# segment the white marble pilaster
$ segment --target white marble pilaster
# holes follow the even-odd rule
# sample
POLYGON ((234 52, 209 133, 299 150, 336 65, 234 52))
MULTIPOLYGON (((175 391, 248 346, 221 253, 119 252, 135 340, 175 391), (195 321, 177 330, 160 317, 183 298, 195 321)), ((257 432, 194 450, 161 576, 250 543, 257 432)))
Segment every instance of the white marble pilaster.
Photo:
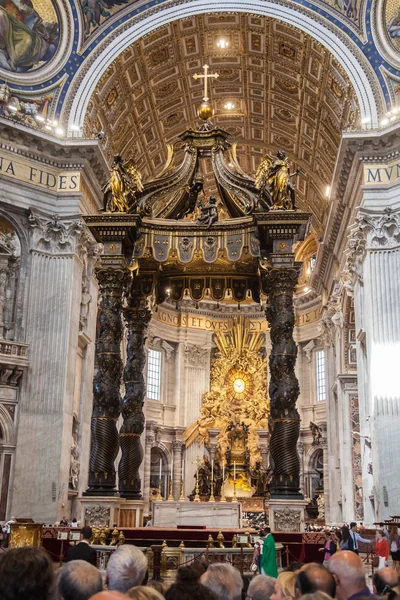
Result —
POLYGON ((172 455, 173 465, 173 480, 172 484, 173 496, 175 500, 179 500, 181 489, 182 462, 182 454, 183 442, 179 440, 174 440, 172 443, 172 449, 173 457, 172 455))
POLYGON ((12 509, 13 513, 46 522, 55 522, 65 510, 68 499, 72 430, 72 421, 74 394, 74 379, 78 341, 81 288, 83 264, 79 258, 77 245, 82 233, 82 226, 79 220, 64 222, 55 217, 45 218, 31 215, 31 262, 29 299, 26 325, 27 341, 32 348, 29 377, 22 385, 20 405, 18 440, 16 454, 12 509))
POLYGON ((144 509, 144 514, 148 515, 151 509, 150 492, 151 461, 151 450, 154 444, 155 440, 155 436, 154 432, 150 429, 146 429, 145 436, 145 449, 143 465, 144 466, 143 473, 143 487, 144 509))

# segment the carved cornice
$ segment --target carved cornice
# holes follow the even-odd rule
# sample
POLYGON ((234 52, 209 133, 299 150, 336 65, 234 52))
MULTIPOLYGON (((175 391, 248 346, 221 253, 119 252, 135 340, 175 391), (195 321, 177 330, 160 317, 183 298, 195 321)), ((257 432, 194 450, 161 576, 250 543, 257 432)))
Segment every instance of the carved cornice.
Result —
MULTIPOLYGON (((341 248, 336 248, 338 241, 341 237, 340 232, 352 216, 355 207, 362 203, 362 175, 363 163, 376 161, 383 162, 392 161, 399 153, 400 128, 398 123, 390 127, 380 131, 344 133, 336 164, 331 199, 333 206, 327 225, 326 232, 318 254, 317 263, 313 277, 313 287, 319 292, 323 286, 328 286, 327 281, 331 264, 335 257, 341 255, 341 248)), ((355 254, 354 258, 358 261, 357 255, 362 256, 364 249, 360 246, 353 248, 355 254)), ((344 281, 350 281, 353 276, 353 272, 350 267, 349 273, 344 273, 344 281)), ((343 237, 343 247, 346 243, 343 237)), ((347 290, 351 292, 351 285, 347 290)), ((355 273, 356 279, 360 276, 355 273)))
POLYGON ((44 133, 33 130, 21 124, 8 121, 0 116, 0 148, 40 163, 65 170, 71 169, 76 170, 83 170, 87 164, 93 170, 94 178, 101 183, 105 182, 109 174, 108 165, 97 140, 80 139, 68 140, 60 140, 44 133))
POLYGON ((24 370, 26 370, 29 366, 29 361, 27 357, 27 354, 29 346, 26 344, 10 341, 0 341, 0 383, 6 385, 17 386, 24 370))

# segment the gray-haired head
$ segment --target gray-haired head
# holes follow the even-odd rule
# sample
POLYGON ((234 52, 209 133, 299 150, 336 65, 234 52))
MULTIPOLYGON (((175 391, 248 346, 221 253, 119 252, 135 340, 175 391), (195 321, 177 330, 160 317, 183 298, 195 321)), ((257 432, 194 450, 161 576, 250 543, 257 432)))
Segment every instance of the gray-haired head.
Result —
POLYGON ((123 545, 113 552, 109 560, 107 568, 107 573, 108 589, 125 593, 131 588, 142 584, 145 576, 148 565, 146 557, 140 549, 132 545, 123 545))
POLYGON ((75 560, 66 564, 58 573, 58 590, 59 596, 65 600, 87 600, 103 589, 101 574, 98 569, 89 563, 83 560, 75 560))
POLYGON ((200 577, 200 582, 209 589, 221 600, 240 600, 242 591, 243 583, 240 573, 237 569, 228 564, 216 563, 210 565, 205 573, 200 577))
POLYGON ((256 575, 251 581, 248 588, 247 595, 254 600, 270 600, 271 595, 275 592, 275 586, 276 578, 266 575, 256 575))

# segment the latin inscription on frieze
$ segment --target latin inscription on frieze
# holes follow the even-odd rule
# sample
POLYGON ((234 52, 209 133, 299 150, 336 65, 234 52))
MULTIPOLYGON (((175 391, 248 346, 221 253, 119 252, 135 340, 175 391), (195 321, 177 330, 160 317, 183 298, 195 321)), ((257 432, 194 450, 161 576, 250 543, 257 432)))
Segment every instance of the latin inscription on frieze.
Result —
POLYGON ((80 185, 80 172, 71 170, 60 170, 16 154, 2 150, 0 153, 0 175, 24 182, 59 193, 74 193, 79 191, 80 185))
POLYGON ((378 165, 364 165, 364 185, 385 185, 394 183, 400 180, 400 163, 395 163, 387 165, 382 164, 378 165))

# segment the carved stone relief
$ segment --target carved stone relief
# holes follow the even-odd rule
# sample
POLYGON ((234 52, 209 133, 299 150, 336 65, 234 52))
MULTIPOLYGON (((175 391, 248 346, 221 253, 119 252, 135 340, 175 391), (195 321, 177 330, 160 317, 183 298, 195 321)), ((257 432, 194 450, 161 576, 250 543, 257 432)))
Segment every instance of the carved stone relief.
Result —
POLYGON ((79 477, 80 469, 80 453, 78 440, 79 428, 79 423, 77 419, 74 414, 73 420, 72 437, 71 449, 70 466, 70 475, 69 479, 70 487, 75 490, 78 488, 79 477))
POLYGON ((286 507, 283 509, 274 511, 274 530, 278 532, 295 532, 300 531, 301 527, 301 511, 286 507))
POLYGON ((85 507, 84 519, 85 525, 92 527, 96 527, 100 528, 104 527, 109 526, 110 520, 110 508, 99 504, 93 504, 95 505, 85 507))
POLYGON ((209 360, 209 350, 204 348, 200 346, 185 344, 185 353, 186 365, 190 367, 195 367, 200 369, 204 369, 207 365, 209 360))

